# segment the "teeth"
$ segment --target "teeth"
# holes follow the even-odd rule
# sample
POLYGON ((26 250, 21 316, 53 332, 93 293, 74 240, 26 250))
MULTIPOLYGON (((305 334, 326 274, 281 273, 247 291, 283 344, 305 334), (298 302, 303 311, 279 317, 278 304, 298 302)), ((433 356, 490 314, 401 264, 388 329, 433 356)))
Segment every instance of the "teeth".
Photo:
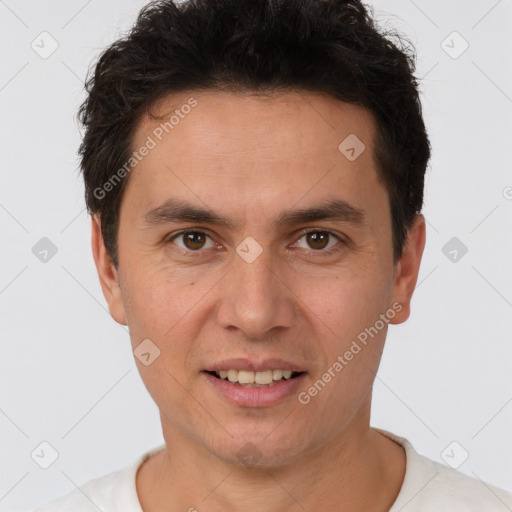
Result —
POLYGON ((281 380, 283 376, 283 370, 278 369, 274 369, 273 372, 273 379, 276 380, 281 380))
POLYGON ((222 379, 227 379, 233 383, 237 383, 251 387, 264 387, 269 385, 273 385, 274 381, 286 380, 291 378, 293 372, 291 370, 273 369, 256 372, 244 370, 228 369, 230 370, 225 370, 217 371, 216 374, 222 379))
POLYGON ((238 373, 238 382, 241 384, 249 384, 254 383, 255 379, 255 372, 249 371, 240 370, 238 373))
POLYGON ((273 371, 271 370, 265 370, 267 371, 255 372, 254 375, 254 382, 258 384, 270 384, 273 380, 273 371))
POLYGON ((228 370, 227 373, 227 377, 230 382, 237 382, 238 380, 238 371, 236 370, 228 370))

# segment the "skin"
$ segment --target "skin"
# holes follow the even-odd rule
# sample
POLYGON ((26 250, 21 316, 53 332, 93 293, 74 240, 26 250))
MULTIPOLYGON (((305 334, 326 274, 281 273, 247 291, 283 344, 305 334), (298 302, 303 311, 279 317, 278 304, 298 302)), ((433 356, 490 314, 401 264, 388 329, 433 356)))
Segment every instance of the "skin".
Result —
MULTIPOLYGON (((194 97, 199 104, 134 168, 125 190, 120 211, 118 269, 114 267, 102 241, 99 217, 92 218, 92 247, 101 285, 113 319, 129 327, 133 350, 148 337, 160 349, 160 356, 148 367, 135 360, 146 387, 159 408, 166 449, 150 458, 137 472, 137 492, 144 512, 173 510, 223 511, 258 510, 268 512, 328 510, 387 512, 398 495, 405 473, 405 450, 369 426, 372 388, 387 334, 387 325, 307 404, 300 403, 295 394, 270 407, 241 407, 220 396, 201 372, 214 362, 237 355, 252 358, 279 357, 303 366, 308 371, 300 391, 309 389, 350 347, 353 340, 396 303, 402 308, 388 323, 398 324, 407 320, 425 243, 425 218, 418 213, 410 230, 401 261, 393 263, 389 197, 377 174, 373 147, 376 125, 371 113, 362 108, 343 103, 326 95, 307 92, 282 92, 267 100, 250 94, 209 91, 195 91, 169 95, 152 109, 165 116, 194 97), (321 204, 332 199, 343 199, 365 211, 366 221, 363 226, 329 219, 277 228, 270 221, 284 210, 321 204), (185 200, 239 222, 236 228, 187 221, 150 226, 142 220, 145 214, 171 197, 185 200), (349 134, 356 134, 367 148, 355 161, 349 161, 337 148, 349 134), (250 264, 235 253, 238 244, 252 236, 264 251, 250 264), (241 463, 237 452, 250 442, 258 449, 259 458, 252 468, 241 463), (184 236, 170 239, 182 229, 201 230, 207 234, 190 243, 184 236), (334 233, 325 243, 304 234, 305 230, 334 233), (332 246, 340 249, 325 256, 332 246)), ((132 148, 139 148, 160 122, 144 117, 138 126, 132 148)))

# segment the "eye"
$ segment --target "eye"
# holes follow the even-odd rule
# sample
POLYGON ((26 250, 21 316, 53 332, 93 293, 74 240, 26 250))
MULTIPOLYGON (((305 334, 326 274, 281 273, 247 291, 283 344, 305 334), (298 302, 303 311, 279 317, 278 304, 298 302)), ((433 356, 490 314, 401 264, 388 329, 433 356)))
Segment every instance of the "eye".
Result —
MULTIPOLYGON (((341 249, 344 243, 341 237, 331 232, 322 230, 311 230, 302 234, 292 247, 298 247, 302 249, 311 250, 325 254, 329 254, 341 249)), ((188 253, 195 252, 197 253, 203 250, 214 248, 215 244, 209 235, 203 231, 193 230, 178 232, 166 241, 171 242, 184 251, 188 253)))
POLYGON ((214 244, 210 237, 205 233, 201 231, 184 231, 177 234, 172 237, 167 241, 175 243, 179 247, 187 251, 198 252, 202 249, 207 249, 212 248, 214 244), (181 240, 183 245, 175 242, 177 240, 181 240), (210 241, 210 245, 205 245, 208 239, 210 241))
POLYGON ((341 248, 336 247, 336 242, 341 242, 341 246, 343 244, 343 240, 338 236, 328 231, 313 230, 303 234, 297 241, 296 245, 299 247, 300 241, 304 239, 307 246, 301 248, 311 249, 325 253, 330 253, 341 248))

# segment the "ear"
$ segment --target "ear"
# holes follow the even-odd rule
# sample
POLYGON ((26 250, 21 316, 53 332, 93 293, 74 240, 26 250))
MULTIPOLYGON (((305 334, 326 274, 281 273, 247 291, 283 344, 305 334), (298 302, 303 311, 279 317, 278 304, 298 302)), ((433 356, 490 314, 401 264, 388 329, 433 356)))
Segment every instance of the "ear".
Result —
POLYGON ((401 304, 402 308, 389 323, 393 324, 399 324, 404 322, 410 317, 410 303, 416 284, 426 239, 426 233, 425 220, 423 214, 417 214, 408 232, 403 254, 396 267, 393 297, 393 303, 397 302, 401 304))
POLYGON ((93 214, 92 219, 92 227, 91 242, 93 255, 103 293, 108 305, 110 313, 114 320, 120 324, 127 325, 126 316, 119 281, 119 275, 105 246, 101 230, 101 222, 99 216, 93 214))

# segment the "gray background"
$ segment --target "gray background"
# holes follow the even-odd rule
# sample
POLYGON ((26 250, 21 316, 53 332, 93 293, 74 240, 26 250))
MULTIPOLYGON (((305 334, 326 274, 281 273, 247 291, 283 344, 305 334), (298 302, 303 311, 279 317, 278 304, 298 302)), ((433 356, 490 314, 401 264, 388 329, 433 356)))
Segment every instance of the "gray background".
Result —
MULTIPOLYGON (((73 116, 83 97, 82 84, 89 64, 101 50, 129 28, 144 0, 46 1, 0 0, 0 29, 2 64, 0 71, 1 145, 0 223, 3 238, 0 271, 1 350, 0 357, 0 510, 26 511, 94 478, 125 466, 143 452, 163 442, 157 410, 140 380, 131 352, 127 329, 111 320, 100 289, 90 249, 90 223, 84 207, 82 182, 78 173, 76 152, 81 137, 73 116), (46 440, 60 456, 45 470, 30 456, 46 440), (57 249, 56 254, 37 254, 46 236, 57 249), (52 38, 59 47, 45 59, 30 46, 34 40, 39 52, 51 50, 52 38)), ((417 76, 422 79, 422 101, 434 154, 426 177, 425 214, 428 223, 426 248, 409 320, 403 325, 390 327, 386 349, 375 385, 372 424, 409 439, 417 451, 437 461, 458 465, 469 454, 458 470, 512 492, 512 371, 512 284, 511 265, 512 176, 510 160, 512 117, 512 37, 512 4, 511 0, 445 1, 380 0, 371 2, 381 27, 395 27, 413 42, 419 54, 417 76), (454 236, 456 245, 443 249, 454 236), (458 250, 457 262, 448 252, 458 250), (461 55, 465 39, 470 47, 461 55), (469 250, 462 257, 461 243, 469 250)))

